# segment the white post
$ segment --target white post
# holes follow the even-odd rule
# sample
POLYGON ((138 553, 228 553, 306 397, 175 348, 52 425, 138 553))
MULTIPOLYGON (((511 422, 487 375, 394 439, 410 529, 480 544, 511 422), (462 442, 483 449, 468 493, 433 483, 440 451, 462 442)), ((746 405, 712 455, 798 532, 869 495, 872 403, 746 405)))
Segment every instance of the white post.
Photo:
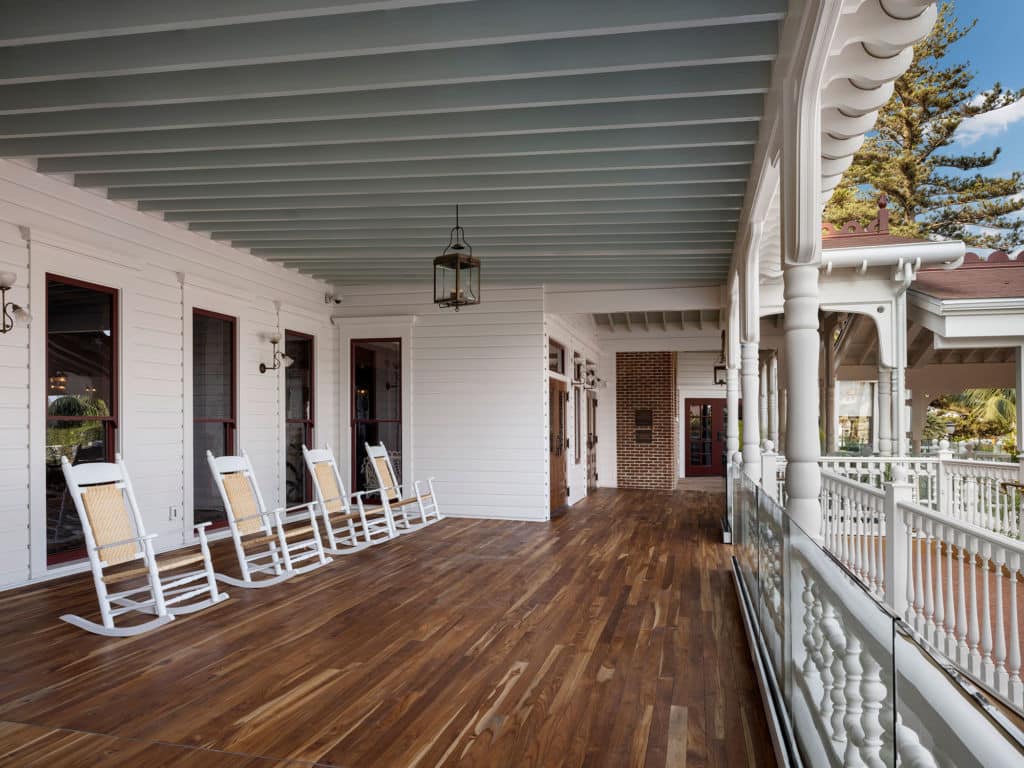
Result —
POLYGON ((902 466, 898 465, 893 468, 893 481, 885 485, 885 550, 884 577, 885 603, 900 617, 904 616, 907 608, 907 582, 909 561, 908 536, 906 523, 896 507, 898 503, 912 501, 912 487, 908 480, 907 470, 902 466))
POLYGON ((774 353, 769 360, 768 389, 768 437, 778 451, 779 444, 779 391, 778 368, 778 356, 774 353))
POLYGON ((942 439, 939 444, 938 459, 936 472, 935 509, 948 515, 951 510, 943 508, 951 497, 948 485, 947 466, 945 463, 953 458, 953 454, 950 448, 950 444, 948 440, 942 439))
POLYGON ((758 341, 741 343, 741 371, 742 397, 744 406, 743 443, 742 449, 745 472, 755 481, 760 480, 760 455, 759 438, 760 434, 759 415, 759 380, 758 341))
POLYGON ((788 406, 787 391, 785 388, 780 388, 779 393, 779 421, 778 419, 780 440, 777 444, 779 453, 785 454, 785 438, 787 426, 787 410, 788 406))
POLYGON ((818 268, 816 264, 789 264, 784 271, 784 315, 787 387, 789 400, 800 405, 788 411, 786 437, 787 455, 786 488, 789 514, 811 536, 819 535, 821 514, 819 500, 821 481, 818 461, 820 453, 818 388, 819 356, 818 310, 818 268))
POLYGON ((880 367, 878 373, 878 419, 879 453, 883 456, 891 456, 893 452, 893 447, 891 426, 892 410, 892 369, 880 367))
POLYGON ((911 428, 912 444, 912 451, 921 456, 923 447, 923 432, 926 424, 928 407, 930 401, 924 389, 919 386, 913 389, 911 394, 912 410, 911 416, 912 422, 911 428))
POLYGON ((1016 445, 1019 451, 1024 442, 1024 405, 1021 398, 1024 387, 1024 347, 1020 347, 1016 348, 1015 361, 1016 415, 1016 445))
POLYGON ((891 398, 893 412, 891 421, 892 443, 892 456, 906 456, 907 452, 906 396, 905 391, 905 369, 901 365, 891 369, 890 378, 892 391, 891 398))
POLYGON ((774 449, 774 445, 771 440, 766 440, 764 444, 764 450, 761 456, 761 467, 762 487, 774 500, 780 501, 778 492, 777 471, 777 454, 774 449))
POLYGON ((767 362, 761 362, 759 370, 759 425, 760 443, 762 446, 768 438, 768 367, 767 362))
POLYGON ((732 457, 739 449, 739 370, 734 367, 728 367, 726 371, 727 418, 726 429, 726 455, 732 457))

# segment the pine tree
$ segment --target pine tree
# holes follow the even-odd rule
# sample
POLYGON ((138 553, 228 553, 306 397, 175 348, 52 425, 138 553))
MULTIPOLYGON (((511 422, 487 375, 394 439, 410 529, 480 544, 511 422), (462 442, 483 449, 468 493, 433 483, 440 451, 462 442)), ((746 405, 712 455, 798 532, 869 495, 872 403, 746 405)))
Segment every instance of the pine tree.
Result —
POLYGON ((881 191, 888 195, 892 232, 923 237, 935 235, 962 240, 975 247, 1008 248, 1024 242, 1024 220, 1012 215, 1024 208, 1024 174, 1018 171, 1005 178, 980 173, 995 163, 1000 153, 948 154, 941 151, 952 144, 957 129, 964 120, 1005 107, 1024 97, 1024 90, 1008 91, 998 82, 982 93, 971 86, 975 76, 967 63, 943 65, 949 47, 966 36, 977 22, 960 25, 948 1, 942 5, 933 33, 915 46, 913 64, 896 82, 893 95, 879 113, 875 133, 867 138, 825 210, 824 219, 840 226, 851 219, 866 224, 878 214, 874 201, 881 191))

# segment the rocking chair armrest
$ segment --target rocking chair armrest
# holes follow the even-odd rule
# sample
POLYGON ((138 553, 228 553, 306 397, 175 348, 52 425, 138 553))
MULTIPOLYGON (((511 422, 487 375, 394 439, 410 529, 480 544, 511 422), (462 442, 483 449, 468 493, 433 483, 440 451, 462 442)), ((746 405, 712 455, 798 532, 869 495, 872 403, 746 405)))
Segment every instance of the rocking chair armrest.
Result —
POLYGON ((120 546, 136 542, 145 542, 154 540, 157 536, 156 532, 142 536, 134 537, 123 540, 97 545, 92 548, 98 552, 103 549, 120 546))
POLYGON ((317 502, 312 501, 287 507, 280 507, 275 510, 277 512, 282 512, 287 513, 309 508, 315 506, 317 502))
POLYGON ((193 529, 197 532, 204 530, 213 524, 211 522, 202 522, 204 523, 194 524, 193 529))
POLYGON ((254 514, 245 516, 246 517, 235 518, 235 524, 236 524, 250 520, 270 517, 274 516, 276 511, 259 511, 254 514))

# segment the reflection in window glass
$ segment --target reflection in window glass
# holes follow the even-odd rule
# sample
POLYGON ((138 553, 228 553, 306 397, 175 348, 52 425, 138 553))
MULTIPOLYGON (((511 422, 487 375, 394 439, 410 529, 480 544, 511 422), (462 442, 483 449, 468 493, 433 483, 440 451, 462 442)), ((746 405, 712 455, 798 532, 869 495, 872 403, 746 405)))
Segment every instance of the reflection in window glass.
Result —
POLYGON ((285 336, 285 352, 293 361, 290 367, 285 369, 286 411, 286 500, 289 505, 309 501, 313 498, 311 483, 304 466, 302 446, 314 447, 313 400, 314 396, 313 337, 288 330, 285 336))
POLYGON ((50 564, 84 557, 84 537, 79 519, 66 489, 60 461, 64 456, 73 464, 113 460, 116 399, 116 292, 112 289, 48 275, 46 284, 47 376, 46 475, 47 557, 50 564))
POLYGON ((210 522, 217 526, 226 525, 226 513, 219 493, 212 478, 205 454, 209 450, 216 456, 234 454, 235 404, 235 319, 196 308, 193 314, 193 519, 196 524, 210 522))
POLYGON ((352 414, 353 452, 352 483, 355 490, 371 490, 377 487, 372 468, 367 458, 364 444, 384 442, 396 471, 401 478, 401 458, 402 454, 401 435, 401 341, 396 339, 382 340, 352 340, 352 414))

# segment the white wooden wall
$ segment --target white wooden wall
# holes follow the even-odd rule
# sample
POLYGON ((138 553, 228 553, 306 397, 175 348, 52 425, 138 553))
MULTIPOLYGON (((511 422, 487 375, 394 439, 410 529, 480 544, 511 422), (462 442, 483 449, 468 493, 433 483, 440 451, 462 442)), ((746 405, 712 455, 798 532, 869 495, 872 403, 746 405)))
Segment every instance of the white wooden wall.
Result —
MULTIPOLYGON (((415 286, 353 288, 342 292, 343 302, 335 311, 340 332, 340 408, 345 432, 337 451, 342 467, 350 466, 351 434, 349 430, 350 408, 349 343, 352 338, 403 338, 403 466, 408 480, 435 477, 442 513, 453 516, 532 520, 545 520, 550 516, 547 478, 546 353, 544 338, 543 293, 540 287, 488 287, 481 305, 456 311, 439 309, 432 304, 429 283, 415 286)), ((429 270, 430 260, 426 258, 423 269, 429 270)))
MULTIPOLYGON (((597 364, 599 375, 601 371, 600 356, 598 352, 593 315, 579 315, 545 314, 545 341, 553 340, 563 345, 566 352, 566 383, 571 398, 568 404, 567 424, 566 429, 570 439, 570 446, 567 457, 567 480, 570 490, 568 502, 571 506, 587 496, 587 453, 586 449, 587 417, 585 390, 580 389, 581 400, 580 405, 581 427, 580 431, 581 455, 580 464, 575 462, 576 445, 575 404, 576 389, 572 383, 574 352, 597 364)), ((549 414, 548 389, 545 385, 545 419, 549 414)), ((598 392, 598 414, 604 406, 600 390, 598 392)), ((599 446, 604 435, 598 430, 599 446)), ((613 432, 608 439, 614 439, 613 432)), ((597 475, 600 482, 600 468, 597 475)), ((555 376, 547 371, 548 376, 555 376)))
POLYGON ((316 336, 317 383, 316 420, 319 440, 337 441, 337 333, 329 321, 333 307, 323 304, 327 285, 214 242, 204 237, 11 162, 0 161, 0 269, 16 271, 19 280, 9 299, 29 307, 34 321, 0 337, 0 428, 4 437, 0 458, 0 588, 80 570, 81 564, 47 569, 45 549, 45 275, 49 272, 119 289, 120 371, 118 448, 128 465, 149 531, 161 534, 158 545, 165 550, 191 542, 192 460, 191 415, 191 308, 200 307, 238 317, 238 444, 251 455, 268 503, 278 503, 284 496, 284 453, 283 374, 258 372, 259 362, 270 360, 269 332, 286 328, 316 336))
POLYGON ((679 437, 680 441, 679 454, 680 468, 679 473, 680 477, 685 477, 685 457, 686 427, 684 406, 686 398, 726 398, 725 385, 713 385, 713 370, 719 359, 719 352, 680 352, 677 356, 677 380, 679 403, 680 422, 679 437))

